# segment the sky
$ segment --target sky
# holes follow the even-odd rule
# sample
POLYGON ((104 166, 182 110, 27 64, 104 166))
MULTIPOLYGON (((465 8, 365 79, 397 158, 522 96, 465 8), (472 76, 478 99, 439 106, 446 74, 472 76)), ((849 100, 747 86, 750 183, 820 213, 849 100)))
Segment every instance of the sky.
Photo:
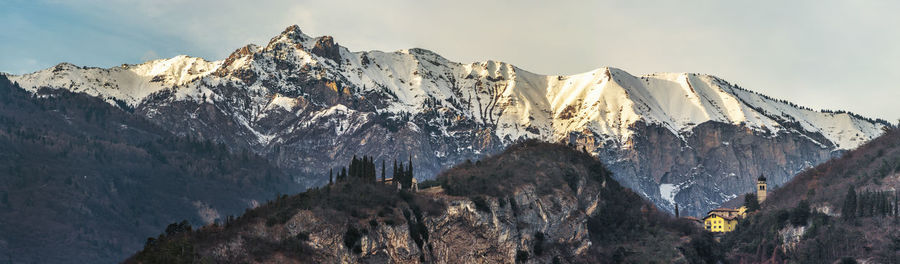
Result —
POLYGON ((224 59, 236 49, 250 43, 263 44, 290 25, 298 24, 304 33, 313 36, 329 35, 351 51, 372 50, 392 51, 416 47, 432 50, 451 60, 465 63, 489 60, 506 61, 526 70, 543 74, 575 74, 606 66, 619 68, 636 75, 657 72, 687 72, 711 74, 754 91, 816 109, 840 109, 896 123, 900 117, 900 31, 899 1, 602 1, 472 0, 438 1, 404 0, 361 1, 332 0, 326 1, 289 0, 260 1, 232 0, 164 0, 144 1, 122 0, 1 0, 0 13, 0 72, 23 74, 66 62, 84 66, 109 67, 184 54, 214 60, 224 59))

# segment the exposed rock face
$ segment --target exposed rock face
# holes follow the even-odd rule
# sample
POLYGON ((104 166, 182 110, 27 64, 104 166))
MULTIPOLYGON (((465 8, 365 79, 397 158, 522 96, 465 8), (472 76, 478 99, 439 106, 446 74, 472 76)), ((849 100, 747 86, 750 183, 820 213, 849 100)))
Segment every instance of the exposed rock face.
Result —
MULTIPOLYGON (((689 242, 698 239, 711 244, 712 237, 695 236, 701 229, 689 222, 678 227, 674 219, 657 211, 651 204, 613 180, 600 161, 567 146, 530 141, 512 146, 501 154, 474 163, 466 163, 444 173, 439 178, 440 186, 411 193, 375 183, 355 181, 340 182, 291 197, 284 197, 246 213, 238 219, 223 226, 208 226, 195 233, 169 235, 148 246, 126 262, 138 262, 159 259, 203 260, 221 263, 271 263, 301 261, 321 263, 527 263, 642 262, 686 263, 696 260, 696 246, 689 242), (496 183, 499 181, 506 185, 493 187, 477 186, 472 182, 496 183), (171 248, 177 246, 194 251, 181 254, 171 248), (606 254, 617 251, 634 253, 615 257, 606 254)), ((704 257, 716 258, 714 253, 704 257)))
POLYGON ((594 213, 587 207, 598 203, 597 190, 587 191, 577 196, 561 193, 554 195, 537 196, 532 187, 524 187, 512 195, 517 206, 513 208, 510 201, 499 202, 498 198, 487 198, 491 211, 478 210, 471 199, 438 195, 431 197, 448 205, 440 216, 417 216, 408 208, 399 208, 410 215, 405 223, 390 225, 381 223, 376 227, 369 227, 360 239, 360 253, 355 253, 343 243, 348 223, 322 217, 322 212, 318 210, 301 210, 283 225, 269 227, 262 221, 248 226, 237 235, 229 238, 226 243, 212 245, 198 252, 203 256, 208 256, 217 262, 256 262, 243 245, 259 240, 269 240, 274 237, 278 242, 303 234, 308 237, 308 242, 317 252, 315 262, 408 263, 432 262, 441 263, 507 263, 514 262, 519 251, 530 252, 535 263, 549 263, 553 256, 565 256, 572 258, 585 252, 591 244, 586 225, 588 214, 594 213), (567 245, 565 250, 549 249, 540 256, 534 256, 533 247, 537 233, 548 243, 567 245), (427 236, 419 246, 410 231, 421 223, 427 230, 427 236))
POLYGON ((659 126, 639 126, 636 130, 638 135, 631 141, 633 147, 611 151, 597 148, 600 157, 609 165, 617 180, 634 189, 648 192, 644 194, 663 208, 673 209, 673 202, 678 203, 683 215, 701 215, 738 195, 755 191, 756 178, 760 175, 766 175, 769 186, 779 186, 790 180, 793 175, 831 158, 836 154, 830 148, 824 148, 805 138, 787 134, 759 134, 744 128, 718 123, 706 123, 698 126, 683 141, 659 126))
POLYGON ((880 134, 887 123, 841 112, 819 112, 760 95, 710 75, 675 73, 635 76, 616 68, 605 68, 569 76, 548 76, 531 73, 506 63, 489 61, 466 64, 452 62, 430 51, 418 48, 394 52, 351 52, 327 36, 315 38, 304 35, 297 26, 291 26, 264 46, 249 45, 235 51, 223 62, 193 62, 197 69, 216 69, 200 75, 168 70, 173 63, 163 61, 112 69, 81 68, 67 64, 33 74, 9 77, 30 90, 45 86, 83 92, 126 106, 176 134, 215 140, 237 151, 248 149, 268 158, 309 188, 327 183, 326 171, 346 163, 353 155, 371 155, 377 160, 414 160, 417 179, 429 179, 448 166, 496 152, 513 143, 527 139, 574 143, 606 161, 624 184, 651 199, 660 207, 671 211, 677 201, 689 215, 698 215, 737 195, 752 191, 755 178, 764 173, 776 187, 800 170, 819 163, 880 134), (161 71, 177 77, 164 80, 193 80, 168 83, 151 82, 161 71))
POLYGON ((328 58, 334 61, 341 61, 339 46, 336 44, 331 36, 323 36, 317 40, 314 46, 311 51, 312 53, 325 58, 328 58))

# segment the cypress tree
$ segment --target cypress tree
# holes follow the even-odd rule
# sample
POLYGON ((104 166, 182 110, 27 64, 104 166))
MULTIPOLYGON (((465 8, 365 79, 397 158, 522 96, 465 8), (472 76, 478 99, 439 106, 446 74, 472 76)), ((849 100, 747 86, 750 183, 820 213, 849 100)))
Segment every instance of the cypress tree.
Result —
POLYGON ((381 179, 382 183, 384 183, 386 179, 385 180, 386 175, 385 170, 385 162, 386 161, 382 160, 382 166, 381 175, 381 179))
POLYGON ((395 183, 398 179, 398 167, 396 159, 393 161, 392 178, 395 183))
POLYGON ((857 207, 857 196, 853 186, 851 185, 848 189, 848 191, 845 197, 843 206, 842 211, 842 216, 846 219, 852 219, 856 217, 857 213, 856 211, 857 207))
POLYGON ((357 176, 361 179, 365 180, 368 176, 368 157, 364 155, 360 162, 359 167, 360 167, 358 173, 360 174, 357 176))
MULTIPOLYGON (((412 180, 414 176, 413 175, 413 168, 411 160, 411 156, 409 164, 407 164, 407 169, 403 172, 406 172, 402 175, 404 175, 402 183, 404 189, 408 189, 411 188, 412 180)), ((402 169, 402 165, 401 163, 401 167, 402 169)))
POLYGON ((747 207, 747 211, 751 212, 756 211, 760 209, 760 206, 757 195, 754 193, 749 193, 745 195, 745 197, 744 206, 747 207))
POLYGON ((858 195, 858 204, 857 206, 858 216, 863 217, 867 216, 868 212, 868 192, 863 192, 858 195))
POLYGON ((679 207, 677 203, 675 205, 675 216, 676 218, 680 218, 679 211, 679 207))
POLYGON ((797 206, 791 211, 790 216, 790 222, 795 226, 802 226, 806 225, 808 218, 810 214, 810 206, 808 200, 801 200, 797 206))
POLYGON ((333 168, 331 168, 329 174, 329 185, 333 184, 333 168))

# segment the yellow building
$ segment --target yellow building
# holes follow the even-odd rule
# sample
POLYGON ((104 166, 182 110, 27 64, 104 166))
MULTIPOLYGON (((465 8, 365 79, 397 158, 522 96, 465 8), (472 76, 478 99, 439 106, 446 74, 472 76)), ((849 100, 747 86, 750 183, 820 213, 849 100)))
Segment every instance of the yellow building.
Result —
POLYGON ((708 214, 703 220, 705 229, 710 232, 730 232, 734 230, 737 225, 738 221, 738 217, 736 216, 731 217, 725 216, 724 217, 716 214, 708 214))
MULTIPOLYGON (((738 209, 726 208, 719 208, 709 211, 706 217, 703 218, 703 224, 705 229, 710 232, 718 232, 722 233, 726 232, 730 232, 734 230, 740 220, 746 218, 748 214, 746 206, 742 206, 738 209)), ((761 204, 766 198, 767 190, 766 179, 764 176, 760 176, 757 180, 757 194, 758 200, 761 204)))
POLYGON ((704 227, 707 231, 714 232, 730 232, 734 230, 740 220, 747 217, 747 208, 743 206, 737 209, 727 208, 719 208, 709 211, 706 217, 703 218, 704 227))

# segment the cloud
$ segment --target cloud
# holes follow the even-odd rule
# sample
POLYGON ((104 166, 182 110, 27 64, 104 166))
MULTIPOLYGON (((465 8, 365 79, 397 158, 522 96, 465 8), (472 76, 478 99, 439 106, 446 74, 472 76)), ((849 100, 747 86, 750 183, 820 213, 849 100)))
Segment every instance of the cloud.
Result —
POLYGON ((142 61, 147 61, 159 59, 161 57, 153 50, 147 50, 141 58, 142 61))

